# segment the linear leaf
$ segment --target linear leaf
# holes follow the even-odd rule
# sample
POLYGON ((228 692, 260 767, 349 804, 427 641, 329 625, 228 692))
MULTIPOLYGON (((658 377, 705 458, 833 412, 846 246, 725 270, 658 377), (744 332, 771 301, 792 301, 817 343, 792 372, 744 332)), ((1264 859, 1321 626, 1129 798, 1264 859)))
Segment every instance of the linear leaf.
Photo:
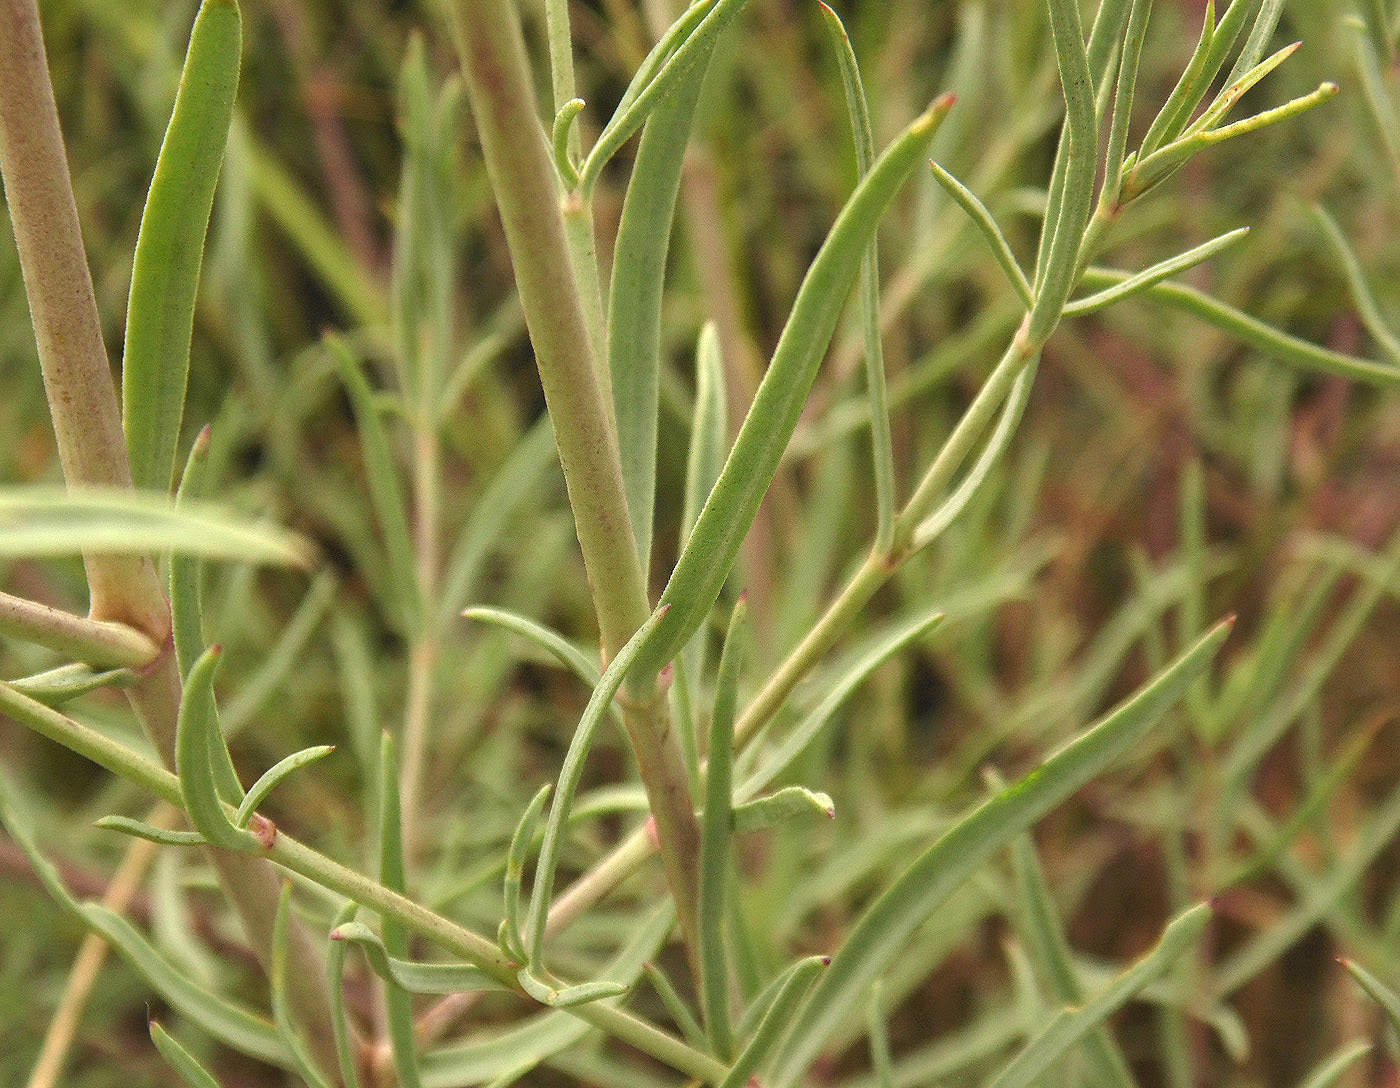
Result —
POLYGON ((547 782, 535 794, 518 824, 510 842, 505 870, 503 894, 504 914, 501 931, 501 944, 509 954, 523 962, 527 957, 524 944, 521 911, 521 887, 526 860, 533 841, 538 822, 553 786, 547 782))
POLYGON ((734 833, 747 833, 770 828, 782 822, 802 816, 820 815, 828 819, 835 818, 835 804, 828 794, 797 786, 789 786, 769 795, 735 807, 732 811, 730 823, 734 833))
MULTIPOLYGON (((872 456, 877 518, 877 529, 873 547, 880 551, 888 551, 893 541, 896 489, 880 317, 878 241, 872 236, 862 263, 860 278, 860 312, 865 344, 866 382, 872 428, 872 456)), ((858 179, 868 175, 875 158, 875 144, 868 103, 856 58, 848 35, 838 15, 826 3, 820 3, 825 23, 836 51, 854 144, 858 179)))
POLYGON ((219 1088, 218 1082, 196 1059, 155 1021, 151 1019, 148 1023, 148 1029, 152 1040, 160 1053, 190 1088, 219 1088))
POLYGON ((383 939, 362 923, 348 922, 337 926, 330 935, 332 941, 353 943, 361 948, 372 970, 381 978, 407 993, 438 995, 503 989, 502 985, 489 974, 469 964, 431 963, 416 962, 389 955, 383 939))
POLYGON ((625 492, 634 536, 643 570, 649 569, 654 518, 661 353, 661 312, 667 260, 683 161, 713 45, 701 51, 672 91, 653 111, 643 131, 618 227, 608 305, 606 349, 618 429, 625 492))
POLYGON ((273 526, 249 525, 247 515, 212 504, 182 504, 178 509, 168 497, 145 492, 93 488, 68 491, 50 487, 0 487, 0 558, 49 557, 89 553, 144 554, 169 550, 216 559, 310 567, 314 549, 305 539, 273 526))
POLYGON ((1096 996, 1079 1006, 1064 1009, 1013 1059, 992 1083, 991 1088, 1030 1088, 1051 1064, 1150 983, 1164 973, 1197 942, 1211 916, 1210 906, 1201 904, 1188 910, 1170 923, 1156 947, 1118 977, 1096 996))
POLYGON ((1072 316, 1090 313, 1141 292, 1154 285, 1193 267, 1238 241, 1250 232, 1248 227, 1242 227, 1226 233, 1167 260, 1161 261, 1115 285, 1069 303, 1065 306, 1064 316, 1072 316))
POLYGON ((799 961, 790 968, 782 978, 774 997, 753 1035, 741 1052, 719 1088, 742 1088, 767 1056, 799 1011, 799 1004, 818 974, 832 962, 827 956, 812 956, 799 961))
POLYGON ((582 773, 584 763, 598 729, 638 652, 667 614, 667 606, 661 605, 621 649, 600 678, 580 719, 559 774, 538 860, 529 914, 527 945, 530 966, 543 971, 543 947, 549 903, 560 852, 562 835, 582 773))
POLYGON ((263 774, 248 790, 233 819, 234 827, 245 828, 253 814, 275 787, 291 774, 303 767, 320 760, 335 751, 335 745, 312 746, 287 756, 263 774))
POLYGON ((569 985, 555 985, 554 980, 546 981, 536 977, 527 966, 519 972, 518 979, 525 992, 535 1000, 552 1008, 564 1009, 576 1007, 596 1001, 621 996, 630 988, 625 984, 605 980, 569 985))
POLYGON ((892 143, 848 200, 807 273, 766 372, 726 463, 678 560, 660 602, 672 608, 647 645, 639 663, 639 675, 651 675, 672 658, 704 620, 719 593, 791 437, 869 241, 883 213, 919 159, 953 103, 947 96, 938 100, 892 143))
POLYGON ((135 487, 166 493, 171 485, 186 390, 194 310, 207 229, 237 93, 241 47, 241 20, 237 0, 204 0, 196 16, 178 92, 144 207, 136 246, 129 298, 122 369, 124 429, 135 487))
POLYGON ((223 748, 213 687, 215 675, 222 651, 216 646, 205 651, 192 666, 182 694, 177 725, 176 748, 176 766, 185 807, 195 827, 211 844, 235 850, 247 850, 255 842, 250 834, 235 827, 224 810, 214 773, 215 746, 223 748))
POLYGON ((1222 622, 1126 702, 1052 756, 1026 778, 988 800, 948 830, 911 865, 858 920, 804 1009, 799 1023, 783 1045, 772 1084, 784 1088, 795 1084, 827 1039, 859 1001, 869 984, 894 960, 916 929, 974 872, 994 854, 1142 740, 1194 679, 1207 667, 1233 627, 1231 621, 1222 622))
POLYGON ((82 663, 73 663, 9 682, 10 687, 24 695, 46 706, 55 707, 104 687, 127 687, 137 682, 140 676, 131 669, 95 669, 82 663))
POLYGON ((108 815, 94 822, 94 826, 106 830, 111 830, 161 845, 176 846, 204 845, 207 841, 199 832, 178 831, 162 828, 140 821, 116 815, 108 815))
POLYGON ((731 615, 719 665, 709 736, 709 758, 701 832, 700 885, 697 915, 700 998, 712 1051, 723 1060, 733 1055, 734 1042, 731 1018, 729 959, 724 937, 730 879, 731 812, 735 722, 738 682, 743 665, 748 607, 746 595, 741 595, 731 615))

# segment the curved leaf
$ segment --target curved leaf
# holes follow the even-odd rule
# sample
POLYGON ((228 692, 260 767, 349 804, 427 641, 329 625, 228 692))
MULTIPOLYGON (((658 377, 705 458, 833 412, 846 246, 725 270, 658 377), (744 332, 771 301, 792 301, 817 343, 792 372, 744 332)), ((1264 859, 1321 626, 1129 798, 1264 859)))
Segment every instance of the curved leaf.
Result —
POLYGON ((236 98, 241 50, 241 20, 237 0, 204 0, 195 19, 180 85, 144 208, 135 251, 122 367, 123 426, 135 487, 165 492, 170 488, 185 399, 194 308, 210 214, 236 98))

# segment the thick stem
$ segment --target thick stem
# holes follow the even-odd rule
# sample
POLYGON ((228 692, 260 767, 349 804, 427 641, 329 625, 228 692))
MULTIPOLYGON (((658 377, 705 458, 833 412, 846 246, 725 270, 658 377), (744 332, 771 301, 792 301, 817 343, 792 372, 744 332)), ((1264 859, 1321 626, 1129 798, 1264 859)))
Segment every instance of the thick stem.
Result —
MULTIPOLYGON (((452 5, 469 97, 512 258, 517 285, 552 422, 599 622, 605 660, 610 660, 647 618, 651 608, 628 514, 616 431, 611 421, 610 402, 598 378, 590 332, 573 267, 551 152, 539 119, 517 15, 509 0, 465 0, 452 5)), ((677 743, 670 730, 664 698, 654 682, 641 678, 631 683, 624 716, 656 822, 667 875, 687 948, 694 945, 699 832, 677 743)))
MULTIPOLYGON (((43 44, 36 0, 0 0, 0 163, 61 462, 69 486, 132 487, 132 478, 110 366, 104 345, 43 44)), ((170 612, 155 567, 148 557, 94 555, 86 557, 92 619, 126 624, 150 638, 158 647, 170 647, 170 612)), ((252 946, 266 966, 279 888, 275 872, 255 858, 226 858, 210 851, 230 899, 242 918, 252 946)), ((336 1068, 323 966, 303 929, 293 937, 293 999, 319 1059, 327 1070, 336 1068)), ((174 653, 167 652, 128 697, 165 762, 172 761, 181 682, 174 653)))
MULTIPOLYGON (((69 486, 131 487, 131 477, 110 366, 103 340, 43 44, 37 0, 0 0, 0 164, 61 462, 69 486)), ((163 646, 170 631, 169 616, 154 568, 148 558, 91 554, 86 559, 93 619, 127 623, 163 646)))

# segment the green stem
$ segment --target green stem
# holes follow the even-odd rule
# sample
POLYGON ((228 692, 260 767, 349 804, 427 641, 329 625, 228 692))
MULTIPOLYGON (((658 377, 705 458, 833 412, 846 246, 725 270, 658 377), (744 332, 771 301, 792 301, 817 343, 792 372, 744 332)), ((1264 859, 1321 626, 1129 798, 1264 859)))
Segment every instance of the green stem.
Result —
MULTIPOLYGON (((515 979, 519 967, 492 940, 454 922, 374 880, 331 859, 283 833, 277 831, 270 847, 258 851, 262 857, 395 921, 445 950, 458 954, 528 1000, 515 979)), ((183 806, 178 776, 114 740, 20 694, 0 681, 0 711, 166 801, 183 806)), ((574 1008, 570 1012, 613 1037, 630 1044, 690 1076, 716 1082, 724 1077, 726 1066, 635 1015, 603 1001, 574 1008)), ((240 873, 245 862, 249 871, 276 879, 272 871, 259 864, 257 856, 212 849, 209 853, 222 872, 240 873)))
MULTIPOLYGON (((556 440, 599 623, 605 660, 610 660, 644 622, 651 610, 626 503, 617 434, 595 363, 592 338, 574 272, 550 147, 541 127, 517 14, 509 0, 473 0, 452 5, 470 101, 513 261, 515 276, 556 440)), ((700 834, 679 750, 671 731, 664 697, 651 678, 637 678, 623 715, 661 838, 663 859, 687 948, 694 948, 700 834)))

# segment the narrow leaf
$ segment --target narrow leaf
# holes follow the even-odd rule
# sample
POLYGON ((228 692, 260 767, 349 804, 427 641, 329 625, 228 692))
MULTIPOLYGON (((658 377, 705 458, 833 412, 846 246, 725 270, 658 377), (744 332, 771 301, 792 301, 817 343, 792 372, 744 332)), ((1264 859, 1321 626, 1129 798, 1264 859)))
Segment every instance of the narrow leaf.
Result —
POLYGON ((390 583, 393 588, 398 617, 408 631, 415 630, 421 618, 421 605, 407 504, 386 429, 369 383, 349 348, 339 336, 329 335, 324 339, 351 400, 363 453, 371 497, 387 553, 390 583))
POLYGON ((914 932, 986 860, 1142 740, 1197 676, 1207 667, 1231 630, 1232 621, 1225 621, 1209 633, 1125 703, 1051 757, 1025 779, 987 801, 944 833, 863 913, 822 979, 780 1054, 772 1084, 784 1088, 794 1085, 829 1037, 863 996, 867 986, 894 960, 914 932))
POLYGON ((159 1052, 190 1088, 219 1088, 218 1082, 198 1061, 154 1020, 149 1020, 148 1025, 149 1033, 159 1052))
MULTIPOLYGON (((194 661, 206 648, 203 623, 201 588, 203 566, 198 556, 176 551, 170 557, 168 587, 171 606, 173 640, 181 675, 186 677, 194 661)), ((197 436, 190 453, 176 495, 177 508, 204 498, 206 473, 211 442, 211 429, 206 425, 197 436)))
MULTIPOLYGON (((1400 367, 1323 348, 1285 333, 1244 312, 1186 285, 1174 283, 1161 283, 1148 288, 1146 297, 1191 314, 1227 332, 1277 361, 1304 371, 1333 374, 1355 381, 1386 387, 1400 387, 1400 367)), ((1091 268, 1085 274, 1083 281, 1088 286, 1118 283, 1130 277, 1131 273, 1111 269, 1091 268)))
POLYGON ((748 600, 742 594, 732 613, 720 661, 709 738, 709 761, 705 789, 705 805, 701 828, 700 885, 698 909, 698 954, 702 1010, 713 1053, 726 1060, 733 1054, 734 1042, 730 1012, 730 971, 724 935, 730 873, 731 812, 735 722, 738 682, 743 663, 748 600))
POLYGON ((709 1045, 704 1031, 661 968, 650 962, 644 965, 644 972, 674 1022, 688 1042, 698 1049, 706 1049, 709 1045))
POLYGON ((965 213, 982 234, 1002 270, 1024 306, 1029 309, 1034 305, 1031 286, 1013 253, 1008 240, 983 202, 959 180, 934 161, 930 165, 937 181, 965 213))
POLYGON ((799 1012, 799 1005, 819 973, 831 962, 828 957, 814 956, 799 961, 790 968, 779 985, 771 1003, 750 1040, 732 1066, 719 1088, 743 1088, 799 1012))
POLYGON ((329 1088, 328 1083, 316 1066, 294 1020, 288 994, 288 965, 289 953, 291 881, 284 880, 273 925, 269 977, 274 1022, 292 1054, 297 1071, 310 1088, 329 1088))
POLYGON ((335 745, 309 747, 286 757, 262 775, 249 789, 232 820, 235 827, 244 829, 256 810, 277 785, 297 770, 321 759, 335 751, 335 745))
POLYGON ((535 794, 518 824, 510 842, 504 879, 504 916, 502 932, 504 949, 512 956, 522 962, 526 959, 521 912, 521 887, 526 860, 533 841, 538 822, 553 786, 546 782, 535 794))
POLYGON ((1145 290, 1153 285, 1194 267, 1243 238, 1249 231, 1249 227, 1241 227, 1210 240, 1178 255, 1158 263, 1113 286, 1067 304, 1064 310, 1064 316, 1082 315, 1093 312, 1145 290))
POLYGON ((555 631, 529 618, 507 610, 483 606, 475 606, 462 611, 464 617, 493 625, 523 636, 538 646, 581 679, 589 687, 595 686, 602 675, 598 665, 577 647, 555 631))
POLYGON ((1380 1007, 1385 1014, 1394 1032, 1400 1037, 1400 994, 1376 976, 1352 960, 1344 959, 1340 961, 1361 987, 1380 1007))
POLYGON ((649 569, 654 516, 661 352, 661 312, 667 260, 683 161, 712 48, 701 51, 670 94, 654 109, 642 135, 618 227, 608 305, 606 349, 619 438, 624 486, 634 537, 643 570, 649 569))
MULTIPOLYGON (((888 551, 894 540, 894 510, 896 499, 892 440, 890 428, 880 316, 878 244, 872 236, 861 266, 860 309, 865 345, 866 381, 872 428, 872 452, 877 528, 873 547, 878 551, 888 551)), ((875 158, 875 145, 868 104, 854 51, 840 18, 826 3, 820 3, 825 22, 836 51, 854 143, 858 180, 869 174, 875 158)))
POLYGON ((701 330, 696 352, 696 394, 689 441, 684 502, 680 530, 682 546, 687 541, 721 471, 728 448, 728 411, 723 362, 717 328, 713 322, 707 322, 701 330))
POLYGON ((135 487, 165 493, 170 488, 185 398, 194 309, 209 218, 236 97, 241 50, 241 21, 237 0, 204 0, 196 16, 177 96, 142 215, 136 247, 128 305, 123 363, 123 424, 135 487))
POLYGON ((329 984, 332 1024, 341 1076, 346 1088, 360 1088, 356 1059, 354 1033, 346 1006, 344 988, 344 964, 347 948, 346 943, 335 939, 335 930, 353 921, 358 911, 358 905, 351 900, 335 916, 326 954, 326 967, 329 984))
POLYGON ((126 817, 110 815, 95 821, 94 826, 106 830, 111 830, 162 845, 173 846, 204 845, 207 841, 200 832, 177 831, 159 827, 126 817))
POLYGON ((543 950, 548 910, 561 848, 563 832, 592 742, 628 670, 633 664, 641 647, 666 617, 668 607, 660 606, 623 647, 601 676, 576 729, 559 775, 537 865, 530 909, 527 945, 530 965, 543 972, 543 950))
POLYGON ((1162 975, 1197 942, 1211 916, 1210 906, 1202 904, 1188 910, 1169 925, 1155 948, 1119 976, 1100 993, 1079 1007, 1063 1009, 1006 1067, 992 1083, 991 1088, 1030 1088, 1051 1064, 1150 983, 1162 975))
MULTIPOLYGON (((403 843, 399 764, 393 737, 386 731, 381 736, 377 787, 378 807, 379 881, 392 891, 402 894, 406 889, 406 863, 403 843)), ((384 992, 388 1028, 395 1072, 402 1088, 421 1088, 412 1003, 408 991, 390 984, 384 992)), ((400 921, 384 914, 381 920, 386 955, 401 958, 407 957, 409 946, 408 935, 400 921)))
POLYGON ((503 990, 501 983, 485 972, 469 964, 431 963, 416 962, 389 955, 383 940, 364 924, 356 922, 346 922, 335 927, 329 937, 334 942, 349 942, 361 948, 369 965, 376 975, 406 993, 439 995, 456 993, 503 990))
POLYGON ((252 835, 235 827, 225 811, 216 783, 213 765, 215 746, 223 747, 223 739, 218 727, 217 708, 213 689, 214 677, 222 651, 216 646, 204 652, 192 666, 183 691, 177 725, 176 750, 176 766, 185 807, 195 827, 211 844, 235 850, 247 850, 257 844, 252 835))
POLYGON ((74 699, 105 687, 125 688, 139 681, 139 675, 130 669, 94 669, 85 664, 73 663, 9 682, 9 686, 18 692, 46 706, 58 707, 74 699))
POLYGON ((771 795, 748 802, 734 808, 731 815, 732 832, 741 834, 767 829, 793 818, 816 815, 831 819, 835 817, 834 802, 828 794, 797 786, 783 788, 771 795))
POLYGON ((167 497, 147 493, 92 488, 68 491, 49 487, 0 487, 0 558, 31 558, 95 553, 140 554, 168 551, 199 555, 207 558, 310 567, 314 550, 305 539, 272 526, 249 525, 247 515, 209 504, 190 504, 177 509, 167 497))
POLYGON ((938 126, 953 104, 949 97, 940 98, 888 148, 846 204, 807 273, 755 398, 721 474, 678 560, 660 601, 672 608, 647 645, 638 669, 645 675, 659 671, 699 627, 715 601, 791 437, 855 275, 881 215, 922 155, 938 126))
POLYGON ((565 1009, 576 1007, 596 1001, 620 996, 628 992, 629 987, 621 983, 609 981, 598 981, 566 986, 557 986, 533 976, 528 967, 519 972, 518 979, 525 992, 535 1000, 552 1008, 565 1009))

